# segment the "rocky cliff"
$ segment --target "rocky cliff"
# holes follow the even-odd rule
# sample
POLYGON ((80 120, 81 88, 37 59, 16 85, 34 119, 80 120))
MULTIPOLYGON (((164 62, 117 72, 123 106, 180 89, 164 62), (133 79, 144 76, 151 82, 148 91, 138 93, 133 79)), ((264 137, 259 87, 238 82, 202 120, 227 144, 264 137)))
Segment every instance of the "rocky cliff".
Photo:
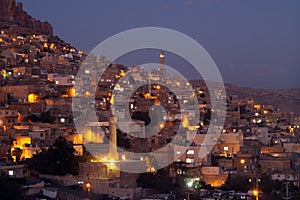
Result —
POLYGON ((6 29, 11 32, 23 33, 24 34, 29 33, 43 34, 52 36, 53 34, 53 29, 51 25, 47 22, 43 22, 35 19, 29 15, 26 11, 23 10, 23 6, 21 2, 18 2, 18 3, 14 0, 0 0, 0 29, 6 29))

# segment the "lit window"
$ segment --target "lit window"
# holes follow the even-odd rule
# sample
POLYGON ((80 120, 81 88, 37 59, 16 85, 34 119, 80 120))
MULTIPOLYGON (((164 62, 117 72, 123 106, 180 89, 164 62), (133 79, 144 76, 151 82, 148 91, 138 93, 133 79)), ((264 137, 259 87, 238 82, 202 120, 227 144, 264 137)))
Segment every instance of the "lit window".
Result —
POLYGON ((186 163, 193 163, 194 161, 194 159, 192 158, 186 158, 186 163))
POLYGON ((241 164, 245 164, 245 159, 241 159, 240 162, 241 164))
POLYGON ((65 118, 60 118, 60 122, 63 123, 65 123, 65 118))
POLYGON ((224 148, 224 151, 228 151, 229 149, 228 145, 227 147, 226 145, 224 148))
POLYGON ((14 174, 13 170, 9 170, 8 174, 10 175, 8 176, 13 176, 14 174))
POLYGON ((187 155, 194 155, 194 150, 187 150, 187 155))

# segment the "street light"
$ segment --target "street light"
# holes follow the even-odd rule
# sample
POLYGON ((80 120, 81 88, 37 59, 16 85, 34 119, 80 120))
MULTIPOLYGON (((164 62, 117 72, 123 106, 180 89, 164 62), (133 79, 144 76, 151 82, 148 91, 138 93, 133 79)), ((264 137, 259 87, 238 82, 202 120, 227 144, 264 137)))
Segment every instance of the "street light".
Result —
POLYGON ((90 196, 91 186, 91 182, 87 181, 89 182, 86 182, 86 186, 88 193, 88 199, 90 200, 90 196))
POLYGON ((253 194, 256 198, 256 200, 258 200, 259 192, 258 190, 253 190, 253 194))
POLYGON ((193 185, 193 181, 189 181, 187 184, 187 185, 190 189, 193 185))
POLYGON ((187 200, 190 200, 190 191, 193 185, 193 181, 191 180, 187 182, 187 187, 188 185, 189 191, 187 193, 187 200))
MULTIPOLYGON (((258 178, 255 178, 255 183, 254 181, 255 186, 254 184, 253 195, 255 196, 256 200, 258 200, 259 194, 258 186, 258 182, 262 181, 258 178)), ((249 179, 250 184, 252 181, 252 179, 249 179)))

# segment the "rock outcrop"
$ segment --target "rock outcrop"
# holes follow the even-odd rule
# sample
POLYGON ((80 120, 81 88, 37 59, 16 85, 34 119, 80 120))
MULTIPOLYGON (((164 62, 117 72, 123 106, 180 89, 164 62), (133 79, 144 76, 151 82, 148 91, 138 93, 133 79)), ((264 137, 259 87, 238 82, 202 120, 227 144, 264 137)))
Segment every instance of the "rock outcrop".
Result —
POLYGON ((10 32, 26 33, 30 33, 43 34, 52 36, 53 34, 53 29, 51 25, 47 22, 44 22, 37 20, 29 15, 26 11, 23 10, 23 6, 21 2, 16 3, 16 1, 14 0, 1 0, 0 3, 0 18, 1 24, 0 28, 4 28, 9 29, 10 32))

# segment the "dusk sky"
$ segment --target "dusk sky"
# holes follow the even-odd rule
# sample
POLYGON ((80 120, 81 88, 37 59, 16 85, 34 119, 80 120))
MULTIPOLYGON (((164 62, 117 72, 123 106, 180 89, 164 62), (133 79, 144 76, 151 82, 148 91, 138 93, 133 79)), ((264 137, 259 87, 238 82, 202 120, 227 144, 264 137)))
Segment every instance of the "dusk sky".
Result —
MULTIPOLYGON (((86 1, 38 0, 21 0, 24 5, 24 9, 35 18, 48 21, 53 25, 55 34, 76 47, 89 52, 100 42, 113 35, 129 29, 149 26, 169 28, 179 31, 191 37, 200 43, 208 52, 217 64, 225 82, 231 83, 242 86, 261 88, 289 88, 300 87, 300 1, 296 0, 269 0, 263 1, 259 0, 243 1, 233 0, 221 1, 209 0, 205 1, 189 0, 184 1, 174 0, 131 1, 91 0, 86 1)), ((167 64, 176 68, 184 67, 180 61, 166 57, 167 64)), ((123 64, 131 64, 130 55, 123 64)), ((147 57, 145 53, 139 59, 147 57)), ((137 59, 136 62, 144 62, 137 59)), ((149 54, 149 58, 154 56, 149 54)))

